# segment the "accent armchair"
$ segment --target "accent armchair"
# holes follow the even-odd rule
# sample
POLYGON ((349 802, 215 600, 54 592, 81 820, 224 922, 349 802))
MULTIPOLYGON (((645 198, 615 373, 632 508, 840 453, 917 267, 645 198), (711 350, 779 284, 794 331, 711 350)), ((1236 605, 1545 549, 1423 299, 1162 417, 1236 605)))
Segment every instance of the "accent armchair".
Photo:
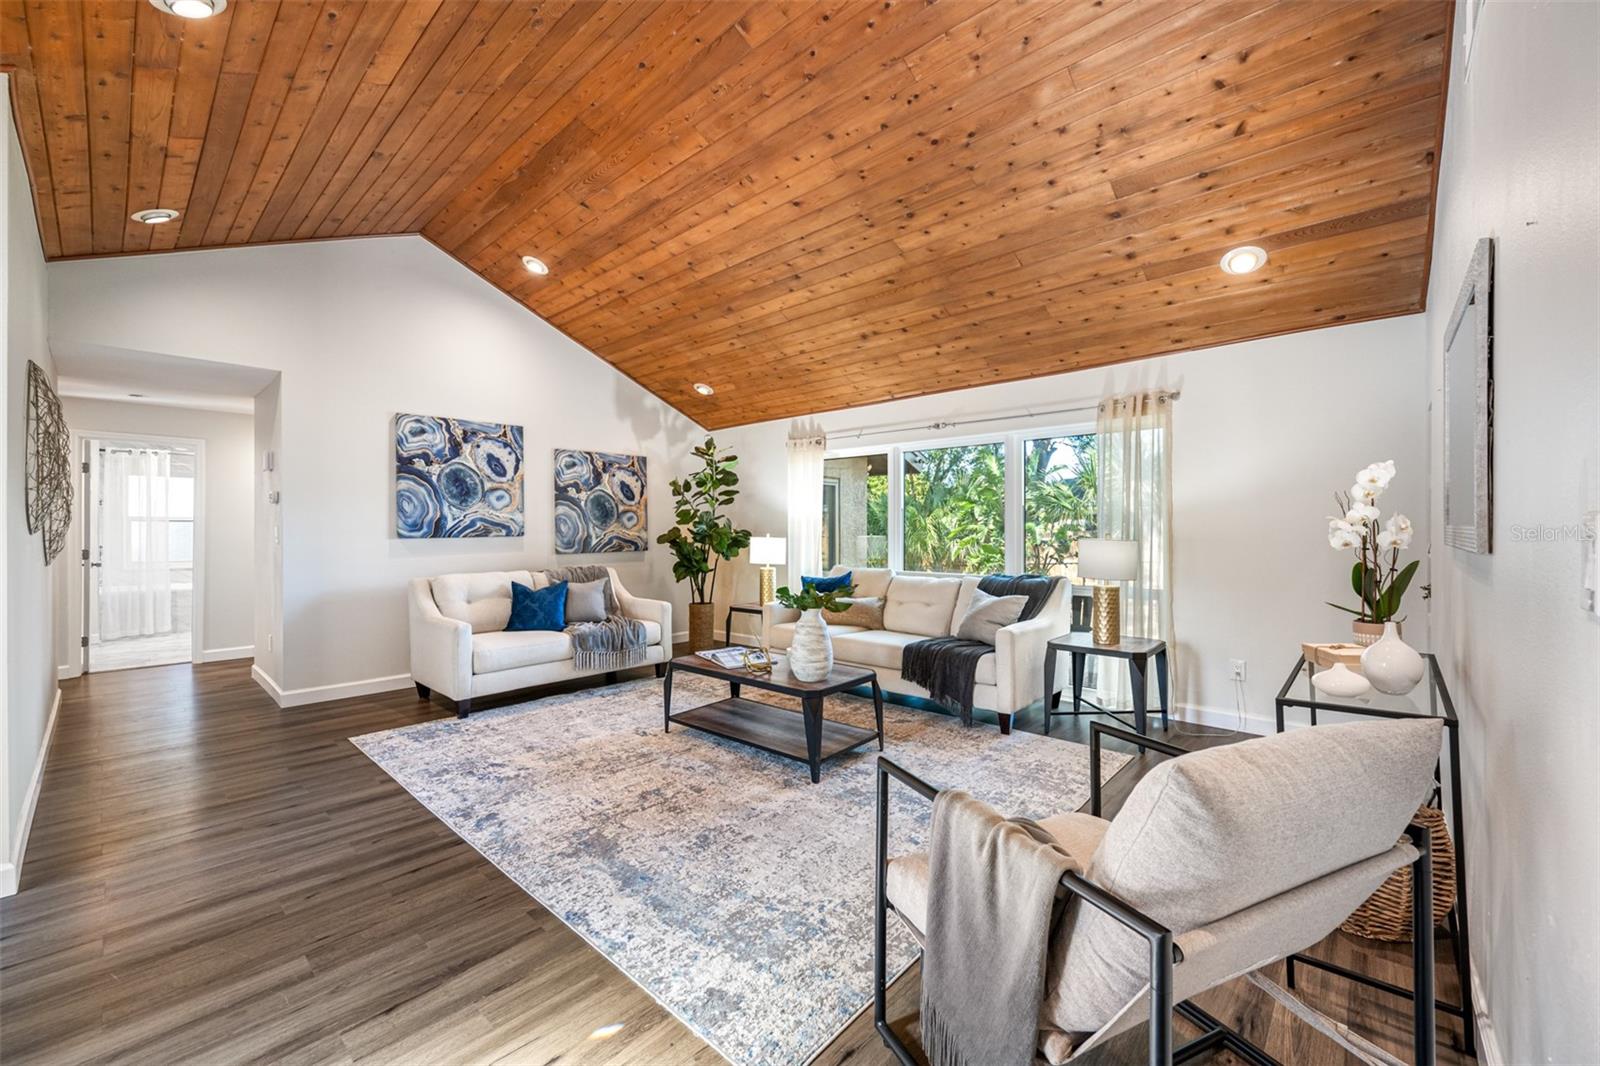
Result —
MULTIPOLYGON (((1326 1019, 1258 972, 1263 967, 1313 945, 1331 932, 1395 871, 1409 864, 1413 870, 1413 1063, 1435 1063, 1434 950, 1429 836, 1411 821, 1434 784, 1441 738, 1437 719, 1322 726, 1190 753, 1102 722, 1091 725, 1091 813, 1063 813, 1039 822, 1086 873, 1064 873, 1057 892, 1064 910, 1053 926, 1037 1048, 1050 1063, 1060 1066, 1148 1019, 1150 1066, 1167 1066, 1222 1047, 1248 1062, 1268 1065, 1276 1060, 1192 1002, 1191 997, 1232 979, 1245 976, 1362 1060, 1394 1063, 1394 1057, 1326 1019), (1100 747, 1107 736, 1175 758, 1146 773, 1113 820, 1100 818, 1100 747), (1200 1027, 1200 1037, 1174 1048, 1173 1011, 1200 1027)), ((922 944, 930 880, 927 854, 888 856, 890 782, 897 781, 932 802, 939 790, 880 756, 878 762, 875 958, 875 1026, 886 1044, 906 1066, 915 1062, 885 1017, 887 915, 893 912, 922 944)))

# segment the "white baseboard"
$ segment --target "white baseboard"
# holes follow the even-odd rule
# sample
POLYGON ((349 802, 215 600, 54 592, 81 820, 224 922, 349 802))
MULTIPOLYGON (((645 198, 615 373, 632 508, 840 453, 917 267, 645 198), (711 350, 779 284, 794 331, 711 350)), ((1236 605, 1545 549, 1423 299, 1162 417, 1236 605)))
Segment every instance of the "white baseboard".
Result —
MULTIPOLYGON (((1194 705, 1180 704, 1173 707, 1171 717, 1175 720, 1221 729, 1268 736, 1276 731, 1276 717, 1265 717, 1247 714, 1241 715, 1237 710, 1194 705)), ((1150 713, 1159 714, 1159 707, 1152 707, 1150 713)))
POLYGON ((254 658, 254 645, 212 649, 202 649, 198 662, 206 663, 250 658, 254 658))
POLYGON ((295 689, 284 689, 261 668, 258 663, 251 668, 251 676, 272 698, 280 708, 290 708, 403 689, 411 686, 413 682, 410 674, 373 678, 336 684, 295 689))
POLYGON ((79 677, 82 673, 81 665, 74 664, 72 665, 58 665, 57 672, 58 681, 63 680, 67 680, 79 677))
POLYGON ((1473 994, 1472 999, 1473 1018, 1478 1040, 1478 1059, 1481 1066, 1505 1066, 1506 1060, 1498 1041, 1498 1037, 1484 999, 1483 986, 1474 959, 1468 959, 1473 994))
POLYGON ((40 749, 15 831, 16 835, 11 854, 6 862, 0 863, 0 897, 14 895, 18 889, 26 847, 42 784, 42 778, 58 717, 61 703, 61 691, 56 690, 43 735, 40 749))

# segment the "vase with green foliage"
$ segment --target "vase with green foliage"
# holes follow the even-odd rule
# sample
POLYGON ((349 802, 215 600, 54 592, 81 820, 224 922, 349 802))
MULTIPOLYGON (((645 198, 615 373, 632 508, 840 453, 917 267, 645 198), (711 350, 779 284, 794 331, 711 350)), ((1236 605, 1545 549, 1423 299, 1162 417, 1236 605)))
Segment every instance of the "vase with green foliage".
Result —
POLYGON ((798 680, 808 682, 821 681, 830 674, 833 663, 831 639, 823 612, 841 612, 849 606, 841 600, 853 594, 854 585, 824 590, 803 583, 799 592, 793 592, 787 586, 777 589, 776 598, 783 606, 801 611, 801 618, 796 621, 792 640, 788 650, 788 670, 798 680))
POLYGON ((1380 512, 1376 503, 1397 472, 1393 460, 1372 464, 1357 473, 1353 487, 1346 493, 1334 495, 1342 514, 1329 517, 1328 540, 1334 550, 1351 551, 1356 555, 1350 578, 1360 604, 1355 608, 1329 602, 1329 606, 1356 616, 1352 627, 1358 644, 1372 644, 1382 635, 1385 623, 1397 622, 1402 600, 1418 568, 1418 560, 1400 567, 1400 552, 1410 546, 1414 527, 1405 515, 1397 513, 1380 525, 1380 512))
POLYGON ((657 542, 668 546, 674 554, 673 573, 675 580, 689 582, 691 589, 689 648, 695 652, 713 646, 713 606, 717 571, 720 561, 733 559, 750 544, 751 531, 737 528, 724 512, 738 496, 737 454, 719 452, 715 440, 709 437, 691 453, 701 468, 683 478, 669 482, 674 501, 675 526, 657 537, 657 542))

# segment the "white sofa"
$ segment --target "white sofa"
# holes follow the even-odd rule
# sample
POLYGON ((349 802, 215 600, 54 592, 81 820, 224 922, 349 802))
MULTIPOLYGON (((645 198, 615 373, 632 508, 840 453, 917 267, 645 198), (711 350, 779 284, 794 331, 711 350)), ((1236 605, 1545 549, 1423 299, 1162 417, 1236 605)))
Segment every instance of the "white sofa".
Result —
MULTIPOLYGON (((514 581, 531 588, 544 587, 549 581, 543 572, 510 571, 452 574, 411 580, 409 594, 411 673, 421 699, 435 691, 453 702, 458 717, 466 717, 475 698, 543 685, 604 671, 581 671, 574 666, 572 640, 564 631, 505 631, 511 614, 511 586, 514 581)), ((648 647, 643 662, 655 665, 658 676, 671 655, 671 606, 668 602, 632 596, 622 585, 614 569, 606 568, 624 615, 644 622, 648 647)))
MULTIPOLYGON (((898 573, 888 569, 837 566, 829 574, 853 573, 854 597, 884 598, 884 629, 830 624, 835 661, 873 669, 884 691, 928 698, 927 690, 902 678, 900 669, 903 646, 919 640, 953 635, 969 606, 980 575, 898 573)), ((1043 666, 1047 641, 1071 629, 1072 586, 1062 580, 1035 617, 998 630, 995 651, 979 660, 972 706, 996 713, 1002 733, 1010 733, 1013 714, 1043 697, 1043 666)), ((788 649, 799 612, 776 603, 763 604, 763 640, 772 651, 788 649)))

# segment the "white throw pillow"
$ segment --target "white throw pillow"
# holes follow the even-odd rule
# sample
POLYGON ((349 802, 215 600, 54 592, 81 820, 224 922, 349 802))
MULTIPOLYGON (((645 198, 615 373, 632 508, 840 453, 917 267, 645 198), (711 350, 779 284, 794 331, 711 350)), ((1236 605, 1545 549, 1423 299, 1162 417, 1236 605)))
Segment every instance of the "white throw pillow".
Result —
POLYGON ((962 639, 978 641, 991 645, 996 643, 996 635, 999 629, 1018 621, 1027 603, 1027 597, 1022 595, 995 596, 980 589, 974 589, 970 603, 957 628, 955 636, 962 639))

